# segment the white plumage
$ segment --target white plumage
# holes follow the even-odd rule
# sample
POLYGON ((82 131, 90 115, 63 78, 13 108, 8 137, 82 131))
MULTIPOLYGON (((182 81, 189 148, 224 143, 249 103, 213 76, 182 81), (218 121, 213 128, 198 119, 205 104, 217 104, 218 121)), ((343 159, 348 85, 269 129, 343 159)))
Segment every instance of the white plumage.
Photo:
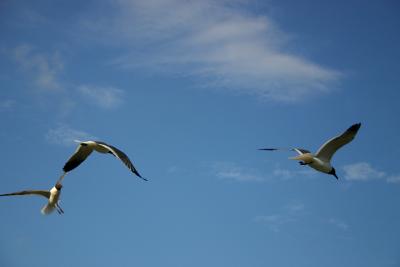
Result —
POLYGON ((55 208, 59 214, 63 214, 64 212, 60 206, 59 205, 59 201, 61 193, 62 185, 58 183, 48 191, 46 190, 27 190, 11 193, 4 194, 0 194, 0 196, 7 196, 28 195, 35 195, 44 197, 48 199, 48 203, 41 209, 42 214, 46 215, 51 213, 55 208))
MULTIPOLYGON (((298 156, 289 159, 299 160, 301 165, 308 165, 318 171, 325 173, 330 174, 334 176, 338 179, 335 168, 333 168, 331 164, 331 160, 336 151, 353 140, 362 124, 360 123, 356 123, 349 127, 345 132, 338 136, 334 137, 330 139, 321 146, 315 154, 313 154, 309 151, 305 149, 298 148, 294 148, 288 149, 298 153, 298 156)), ((273 151, 278 150, 282 150, 282 148, 263 148, 262 150, 273 151)))

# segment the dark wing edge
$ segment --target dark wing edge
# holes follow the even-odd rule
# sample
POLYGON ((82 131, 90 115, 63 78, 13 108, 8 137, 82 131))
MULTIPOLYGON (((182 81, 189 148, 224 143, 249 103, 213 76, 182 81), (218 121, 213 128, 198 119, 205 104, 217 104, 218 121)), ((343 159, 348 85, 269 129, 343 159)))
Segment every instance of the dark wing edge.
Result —
POLYGON ((0 194, 0 196, 9 196, 26 195, 37 195, 42 196, 48 199, 49 197, 50 199, 50 193, 49 191, 39 190, 23 190, 25 191, 13 192, 15 193, 0 194))
POLYGON ((63 171, 66 173, 74 169, 80 165, 92 152, 93 150, 90 148, 86 146, 79 144, 78 148, 77 149, 74 153, 68 160, 65 164, 63 168, 63 171))
POLYGON ((317 157, 321 156, 321 154, 327 153, 327 148, 330 144, 334 146, 331 152, 328 156, 329 157, 326 158, 330 160, 336 151, 353 140, 358 132, 361 126, 361 123, 356 123, 351 126, 344 132, 340 135, 332 138, 324 143, 319 149, 316 154, 317 157))
POLYGON ((353 135, 353 139, 354 137, 357 133, 361 126, 361 123, 357 123, 355 124, 354 124, 347 129, 342 135, 346 135, 351 134, 353 135))
POLYGON ((96 143, 105 147, 110 150, 111 154, 120 159, 133 173, 142 179, 146 181, 148 181, 149 180, 141 176, 132 163, 127 155, 123 152, 117 148, 108 144, 104 143, 105 142, 96 141, 96 143))

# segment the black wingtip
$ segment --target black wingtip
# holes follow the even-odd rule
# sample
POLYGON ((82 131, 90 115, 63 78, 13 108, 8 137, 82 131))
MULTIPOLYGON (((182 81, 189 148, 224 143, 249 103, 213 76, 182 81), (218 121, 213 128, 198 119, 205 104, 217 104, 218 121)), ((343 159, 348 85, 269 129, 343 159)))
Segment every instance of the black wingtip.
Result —
POLYGON ((261 148, 257 150, 270 151, 275 151, 279 149, 273 148, 261 148))
POLYGON ((148 179, 141 176, 142 175, 137 174, 138 177, 145 181, 148 181, 148 179))
POLYGON ((83 161, 84 160, 71 160, 66 163, 65 164, 63 168, 63 171, 66 173, 74 169, 80 165, 83 161))
POLYGON ((144 181, 148 181, 149 180, 143 177, 135 170, 131 171, 140 178, 144 180, 144 181))
POLYGON ((355 132, 356 132, 360 129, 361 125, 361 123, 357 123, 353 124, 353 125, 349 127, 348 131, 355 132))

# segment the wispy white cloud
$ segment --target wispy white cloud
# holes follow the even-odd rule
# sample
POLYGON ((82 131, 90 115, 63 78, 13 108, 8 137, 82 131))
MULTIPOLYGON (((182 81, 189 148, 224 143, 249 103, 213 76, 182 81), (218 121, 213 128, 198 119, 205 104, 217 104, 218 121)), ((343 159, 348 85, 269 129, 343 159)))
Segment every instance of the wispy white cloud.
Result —
MULTIPOLYGON (((59 105, 62 115, 69 114, 78 103, 82 100, 95 106, 106 109, 111 109, 117 107, 123 103, 124 90, 109 86, 99 86, 91 84, 86 84, 73 86, 73 82, 68 82, 62 81, 61 77, 64 71, 64 65, 61 59, 61 55, 58 51, 51 54, 37 52, 31 45, 20 45, 12 50, 16 62, 26 71, 37 88, 43 92, 54 92, 58 93, 58 97, 59 105)), ((8 103, 2 102, 0 108, 8 103)))
POLYGON ((268 226, 269 229, 274 232, 279 232, 281 231, 281 227, 286 224, 291 222, 295 222, 296 220, 290 217, 279 214, 274 214, 270 215, 265 215, 255 216, 254 221, 258 223, 262 223, 268 226))
POLYGON ((86 132, 79 130, 74 129, 70 127, 67 125, 60 125, 52 129, 49 129, 45 136, 46 140, 50 143, 67 146, 71 146, 75 145, 74 140, 81 140, 81 141, 97 139, 97 138, 90 134, 86 132))
POLYGON ((230 180, 240 182, 260 182, 265 181, 265 178, 259 174, 256 170, 248 168, 242 167, 234 163, 230 162, 216 162, 218 163, 214 163, 213 168, 214 174, 217 178, 226 180, 230 180))
POLYGON ((277 212, 266 215, 262 215, 256 216, 253 219, 254 222, 262 224, 268 227, 272 231, 278 233, 284 230, 289 229, 292 225, 297 224, 303 224, 306 220, 308 224, 317 224, 327 225, 337 229, 344 232, 349 230, 350 228, 349 224, 345 220, 335 217, 321 218, 320 216, 311 213, 304 203, 296 201, 294 201, 280 208, 281 209, 277 212))
POLYGON ((361 162, 343 166, 343 170, 345 171, 345 179, 349 181, 363 181, 376 180, 378 179, 386 181, 388 183, 396 184, 400 184, 400 175, 396 174, 389 174, 383 171, 378 170, 372 167, 371 164, 364 162, 361 162))
POLYGON ((8 110, 15 106, 16 105, 16 101, 11 99, 5 99, 7 100, 0 101, 0 110, 8 110))
POLYGON ((183 167, 175 165, 173 165, 169 166, 166 170, 166 171, 168 174, 172 174, 181 173, 185 171, 185 169, 183 167))
POLYGON ((253 94, 269 99, 283 101, 295 101, 307 96, 330 91, 333 83, 340 79, 341 73, 321 66, 303 57, 288 52, 289 45, 287 35, 278 29, 277 25, 267 16, 254 14, 247 9, 243 1, 217 1, 153 0, 147 1, 133 0, 129 1, 122 0, 110 2, 108 8, 110 16, 98 18, 92 14, 81 24, 95 34, 95 39, 104 36, 107 42, 113 41, 127 52, 113 62, 127 68, 144 68, 159 71, 170 71, 175 73, 197 77, 201 83, 249 94, 253 94))
POLYGON ((63 70, 64 66, 62 61, 58 52, 56 52, 50 55, 43 53, 36 52, 32 46, 28 45, 21 45, 16 47, 13 52, 15 61, 20 64, 24 69, 30 72, 36 85, 39 89, 53 91, 58 91, 63 89, 63 85, 59 82, 59 73, 63 70))
POLYGON ((276 167, 273 171, 273 176, 282 180, 288 180, 301 177, 302 178, 313 178, 317 176, 317 173, 313 170, 309 169, 301 170, 294 170, 284 169, 280 167, 276 167))
POLYGON ((349 180, 350 181, 366 181, 374 179, 381 179, 385 177, 386 173, 382 171, 379 171, 375 169, 368 163, 364 162, 359 162, 361 163, 357 163, 343 166, 343 170, 345 171, 345 179, 349 180))
POLYGON ((330 218, 328 221, 328 223, 336 227, 341 230, 346 231, 349 229, 349 225, 347 223, 340 219, 336 218, 330 218))
POLYGON ((260 215, 253 218, 254 222, 261 223, 267 225, 270 230, 274 232, 280 232, 283 227, 288 224, 297 222, 305 213, 305 204, 297 202, 294 202, 290 204, 283 207, 280 212, 268 215, 260 215))
POLYGON ((289 204, 284 207, 286 211, 287 210, 290 214, 297 213, 298 213, 304 210, 305 209, 305 205, 303 203, 299 202, 293 202, 289 204))
POLYGON ((400 183, 400 175, 391 175, 387 177, 386 180, 388 183, 400 183))
POLYGON ((123 103, 123 90, 112 87, 101 87, 90 85, 80 85, 77 90, 84 97, 85 97, 87 101, 102 108, 108 109, 117 107, 123 103))

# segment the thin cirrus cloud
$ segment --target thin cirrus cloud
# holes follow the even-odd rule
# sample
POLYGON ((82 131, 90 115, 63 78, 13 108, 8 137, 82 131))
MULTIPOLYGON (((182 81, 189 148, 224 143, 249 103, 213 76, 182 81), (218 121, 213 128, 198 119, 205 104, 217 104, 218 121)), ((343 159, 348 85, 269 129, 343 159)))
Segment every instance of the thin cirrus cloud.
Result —
POLYGON ((295 223, 301 219, 306 215, 305 206, 303 203, 295 202, 285 206, 278 212, 273 214, 265 215, 259 215, 253 218, 254 222, 266 225, 270 230, 277 233, 281 231, 283 227, 290 225, 295 223))
POLYGON ((135 0, 131 1, 119 1, 111 3, 109 9, 113 11, 109 17, 98 19, 93 15, 81 22, 81 26, 98 36, 106 36, 102 41, 111 42, 123 46, 125 52, 113 63, 126 68, 146 68, 157 71, 168 71, 197 78, 203 84, 249 94, 260 96, 267 99, 281 101, 295 101, 316 93, 328 92, 341 76, 340 72, 321 66, 307 59, 286 51, 289 45, 287 36, 265 15, 255 15, 245 9, 243 3, 239 1, 232 2, 207 0, 203 1, 161 0, 142 1, 135 0))
POLYGON ((9 110, 13 108, 16 104, 16 101, 11 99, 7 99, 7 100, 0 101, 0 111, 3 110, 9 110))
POLYGON ((80 85, 77 89, 80 94, 84 97, 91 103, 102 108, 109 109, 114 108, 120 106, 123 102, 122 98, 123 94, 123 90, 112 87, 101 87, 89 85, 80 85))
POLYGON ((361 162, 342 166, 345 173, 345 179, 349 181, 362 181, 379 180, 383 180, 389 183, 400 183, 400 175, 390 174, 376 169, 366 162, 361 162))
POLYGON ((276 212, 268 215, 259 215, 254 217, 253 221, 269 228, 273 232, 278 233, 288 229, 294 225, 301 224, 307 222, 307 224, 321 222, 326 225, 332 226, 342 231, 348 231, 350 228, 349 224, 343 220, 335 217, 331 217, 328 219, 324 218, 320 218, 310 212, 308 208, 304 204, 300 202, 293 202, 286 205, 276 212))
POLYGON ((390 183, 400 183, 400 175, 390 175, 392 176, 388 176, 386 179, 387 182, 390 183))
POLYGON ((317 177, 317 173, 315 171, 307 169, 305 170, 291 170, 282 168, 278 166, 278 167, 275 168, 272 173, 274 177, 278 178, 282 180, 288 180, 300 178, 315 178, 317 177))
POLYGON ((62 125, 58 125, 57 127, 50 129, 48 131, 45 136, 46 140, 50 143, 60 145, 67 146, 71 146, 75 145, 74 140, 90 140, 97 139, 97 138, 87 132, 71 128, 70 126, 63 124, 62 125))
MULTIPOLYGON (((24 69, 27 74, 29 83, 32 79, 37 89, 42 92, 55 92, 59 94, 60 105, 64 106, 67 111, 76 105, 76 99, 82 99, 100 108, 107 109, 111 109, 120 106, 123 102, 123 98, 124 90, 109 86, 100 86, 89 84, 72 86, 73 82, 68 82, 62 81, 60 77, 64 71, 64 65, 61 54, 57 52, 50 54, 41 53, 29 45, 20 45, 12 50, 15 61, 24 69), (75 97, 77 95, 80 97, 75 97)), ((8 102, 1 102, 0 108, 12 104, 8 102)))
POLYGON ((342 168, 345 172, 345 178, 350 181, 364 181, 383 178, 387 175, 383 172, 375 169, 368 163, 364 162, 360 162, 354 164, 346 165, 342 168))
POLYGON ((213 164, 213 170, 214 174, 218 179, 234 181, 239 182, 261 182, 265 181, 265 178, 259 174, 258 174, 256 170, 240 166, 232 162, 217 162, 213 164))
POLYGON ((21 45, 16 47, 13 51, 14 58, 17 63, 25 70, 31 75, 34 82, 39 89, 50 91, 59 91, 63 89, 62 83, 60 83, 59 78, 60 72, 63 70, 64 66, 58 52, 51 54, 46 54, 35 51, 33 47, 29 45, 21 45))
POLYGON ((328 223, 334 226, 343 231, 347 231, 349 229, 349 225, 344 221, 340 219, 336 218, 330 218, 328 221, 328 223))
POLYGON ((278 166, 271 172, 263 173, 256 169, 251 167, 245 166, 240 165, 234 162, 224 161, 220 161, 212 164, 213 175, 219 179, 223 180, 241 182, 270 182, 274 180, 287 181, 294 179, 312 179, 317 177, 317 173, 312 170, 290 170, 281 168, 278 166))

